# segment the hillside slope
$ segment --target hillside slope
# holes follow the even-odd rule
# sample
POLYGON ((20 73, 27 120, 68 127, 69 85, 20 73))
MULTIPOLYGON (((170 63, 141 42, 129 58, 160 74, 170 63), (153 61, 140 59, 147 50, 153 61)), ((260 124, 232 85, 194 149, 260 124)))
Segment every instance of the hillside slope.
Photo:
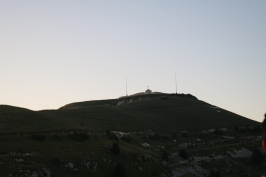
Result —
POLYGON ((26 109, 22 108, 5 105, 0 105, 0 133, 17 133, 38 132, 53 131, 58 130, 77 129, 78 127, 59 118, 39 113, 39 112, 26 109))
POLYGON ((121 131, 135 131, 153 129, 151 130, 174 132, 182 130, 194 130, 214 128, 220 128, 224 127, 233 128, 236 126, 249 126, 258 125, 258 122, 248 119, 220 108, 211 105, 202 101, 191 95, 179 95, 171 94, 167 95, 151 95, 131 97, 121 99, 105 100, 85 102, 73 103, 60 108, 59 110, 49 111, 43 111, 45 114, 59 117, 75 124, 82 124, 87 128, 96 131, 114 130, 121 131))
POLYGON ((57 110, 51 110, 33 111, 21 108, 6 106, 0 106, 0 133, 33 132, 39 131, 78 130, 95 131, 97 132, 109 130, 122 131, 139 131, 151 129, 151 130, 169 132, 177 132, 183 130, 198 130, 216 128, 222 128, 226 127, 231 129, 237 126, 253 126, 258 125, 258 122, 246 118, 214 106, 202 101, 191 95, 186 95, 165 94, 161 95, 146 95, 142 96, 128 97, 121 99, 103 100, 72 103, 62 107, 57 110))

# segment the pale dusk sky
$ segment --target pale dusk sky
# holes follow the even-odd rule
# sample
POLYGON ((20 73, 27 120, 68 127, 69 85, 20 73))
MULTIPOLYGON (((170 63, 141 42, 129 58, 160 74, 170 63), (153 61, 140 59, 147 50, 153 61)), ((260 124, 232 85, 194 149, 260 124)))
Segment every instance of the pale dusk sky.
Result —
POLYGON ((0 104, 4 104, 27 108, 32 110, 55 109, 72 102, 105 99, 113 99, 126 94, 125 85, 126 75, 128 79, 128 93, 132 94, 143 91, 149 86, 151 90, 169 93, 175 93, 175 73, 176 73, 178 93, 189 93, 204 101, 235 113, 257 121, 262 121, 266 108, 266 0, 238 0, 210 1, 204 0, 178 1, 174 0, 164 1, 153 0, 117 1, 111 1, 81 0, 77 1, 63 0, 52 1, 16 0, 0 0, 0 104))

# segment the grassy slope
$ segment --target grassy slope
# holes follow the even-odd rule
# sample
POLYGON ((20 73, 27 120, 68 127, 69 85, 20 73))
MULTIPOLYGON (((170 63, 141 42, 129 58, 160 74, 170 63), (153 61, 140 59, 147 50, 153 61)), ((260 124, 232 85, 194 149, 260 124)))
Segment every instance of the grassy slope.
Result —
POLYGON ((0 133, 25 133, 29 132, 50 131, 60 130, 73 129, 77 129, 77 126, 71 124, 57 117, 50 116, 42 114, 38 112, 32 111, 27 109, 10 106, 5 105, 1 105, 0 108, 0 133))
POLYGON ((174 132, 187 129, 192 130, 215 128, 220 128, 224 127, 233 128, 236 126, 243 126, 247 125, 249 126, 258 125, 258 122, 248 119, 222 109, 218 109, 211 108, 212 106, 207 103, 192 98, 168 95, 168 99, 161 99, 161 96, 142 97, 141 101, 136 96, 135 101, 117 106, 108 106, 111 104, 116 105, 119 100, 109 100, 74 103, 55 111, 43 111, 44 114, 56 116, 73 123, 77 125, 83 123, 86 128, 96 131, 114 130, 121 131, 134 131, 151 129, 159 131, 172 131, 174 132))
MULTIPOLYGON (((1 159, 2 164, 0 166, 0 175, 13 173, 14 174, 21 174, 20 169, 27 169, 33 171, 37 169, 46 168, 51 169, 53 176, 61 177, 62 176, 75 176, 79 177, 88 176, 98 176, 105 177, 111 174, 115 164, 119 162, 123 163, 128 176, 137 176, 140 172, 139 168, 141 165, 146 174, 156 170, 162 170, 162 165, 156 162, 143 165, 138 162, 136 158, 140 153, 152 155, 156 157, 156 153, 134 145, 120 141, 119 143, 122 151, 124 152, 122 156, 116 156, 110 152, 109 148, 110 148, 113 142, 105 137, 99 135, 96 139, 91 135, 89 140, 84 142, 74 141, 65 136, 61 136, 62 140, 58 141, 53 140, 51 136, 47 136, 46 140, 42 142, 31 140, 29 136, 8 136, 10 137, 0 136, 0 141, 5 142, 0 148, 0 154, 4 154, 8 152, 34 152, 33 155, 27 156, 20 156, 16 155, 12 156, 2 156, 1 159), (97 171, 84 169, 81 164, 82 161, 98 163, 97 171), (65 164, 70 162, 74 164, 74 168, 79 168, 78 172, 65 168, 65 164), (23 159, 23 162, 15 162, 14 159, 23 159), (12 168, 10 170, 10 164, 12 164, 12 168), (60 160, 57 163, 56 159, 60 160)), ((148 176, 147 174, 143 176, 148 176)))
POLYGON ((104 100, 75 103, 69 104, 57 110, 53 110, 33 111, 21 108, 6 106, 0 106, 0 133, 25 132, 48 131, 78 129, 76 130, 99 131, 113 130, 120 131, 135 131, 151 129, 153 130, 160 131, 177 132, 181 130, 192 130, 227 127, 232 129, 236 126, 249 126, 258 125, 258 122, 248 119, 222 109, 213 109, 209 104, 191 97, 171 95, 148 95, 146 96, 130 97, 123 99, 104 100), (124 100, 125 104, 117 106, 117 102, 124 100), (167 96, 168 99, 160 99, 167 96), (80 126, 81 122, 84 126, 80 126))

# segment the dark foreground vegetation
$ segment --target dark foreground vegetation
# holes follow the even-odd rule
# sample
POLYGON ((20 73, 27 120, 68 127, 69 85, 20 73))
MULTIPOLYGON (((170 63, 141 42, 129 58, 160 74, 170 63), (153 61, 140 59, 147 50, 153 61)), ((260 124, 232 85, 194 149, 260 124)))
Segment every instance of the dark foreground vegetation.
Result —
POLYGON ((72 176, 81 177, 85 176, 106 177, 148 177, 179 176, 184 177, 245 176, 261 176, 265 174, 265 157, 261 150, 261 129, 259 123, 232 113, 199 100, 195 96, 182 94, 176 95, 152 95, 137 97, 128 97, 121 99, 73 103, 56 110, 31 111, 26 109, 9 106, 0 106, 0 176, 39 177, 59 177, 72 176))

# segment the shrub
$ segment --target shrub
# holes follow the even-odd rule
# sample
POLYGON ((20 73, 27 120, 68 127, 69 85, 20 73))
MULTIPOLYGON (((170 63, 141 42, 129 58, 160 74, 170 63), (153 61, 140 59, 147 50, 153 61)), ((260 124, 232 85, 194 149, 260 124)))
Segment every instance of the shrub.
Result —
POLYGON ((262 132, 262 129, 260 125, 254 127, 254 131, 260 133, 262 132))
POLYGON ((111 133, 107 135, 107 138, 111 140, 114 140, 119 141, 119 138, 115 135, 117 134, 111 133))
POLYGON ((259 149, 255 149, 253 152, 253 153, 250 160, 251 162, 256 164, 260 164, 264 162, 265 162, 265 160, 264 156, 259 149))
POLYGON ((183 137, 187 137, 188 135, 188 133, 186 132, 182 132, 181 135, 183 137))
POLYGON ((156 133, 148 137, 151 139, 154 140, 160 140, 160 136, 159 132, 156 132, 156 133))
POLYGON ((169 138, 170 137, 165 135, 161 137, 164 138, 162 139, 168 140, 169 138))
POLYGON ((218 129, 214 129, 216 130, 212 133, 219 135, 222 135, 223 133, 223 131, 218 129))
POLYGON ((132 139, 130 135, 123 135, 121 138, 121 140, 128 143, 131 142, 132 139))
POLYGON ((211 174, 207 177, 221 177, 220 171, 215 171, 217 172, 211 171, 211 174))
POLYGON ((172 137, 176 138, 177 137, 175 133, 172 133, 172 137))
POLYGON ((125 169, 124 168, 122 164, 123 163, 117 163, 115 167, 114 166, 114 171, 112 176, 115 177, 126 177, 125 169))
POLYGON ((243 133, 245 133, 246 132, 244 128, 242 128, 241 131, 243 133))
POLYGON ((75 133, 71 135, 69 135, 69 139, 70 138, 77 141, 84 141, 89 139, 89 138, 88 134, 84 133, 75 133))
POLYGON ((60 141, 61 139, 60 135, 59 137, 58 134, 54 134, 52 137, 53 141, 54 140, 60 141))
POLYGON ((178 154, 181 158, 186 159, 188 158, 188 153, 186 149, 179 149, 178 154))
POLYGON ((120 147, 118 143, 114 142, 110 150, 113 154, 118 156, 119 154, 120 156, 121 152, 120 147))
POLYGON ((46 139, 46 136, 45 135, 37 134, 33 134, 31 137, 33 140, 42 141, 46 139))
POLYGON ((162 156, 162 160, 168 162, 168 151, 166 150, 164 150, 162 156))
POLYGON ((60 161, 58 157, 54 157, 54 158, 50 160, 50 161, 53 165, 58 167, 62 165, 63 163, 61 160, 60 161))
POLYGON ((111 131, 109 130, 106 131, 106 136, 110 135, 111 133, 111 131))

